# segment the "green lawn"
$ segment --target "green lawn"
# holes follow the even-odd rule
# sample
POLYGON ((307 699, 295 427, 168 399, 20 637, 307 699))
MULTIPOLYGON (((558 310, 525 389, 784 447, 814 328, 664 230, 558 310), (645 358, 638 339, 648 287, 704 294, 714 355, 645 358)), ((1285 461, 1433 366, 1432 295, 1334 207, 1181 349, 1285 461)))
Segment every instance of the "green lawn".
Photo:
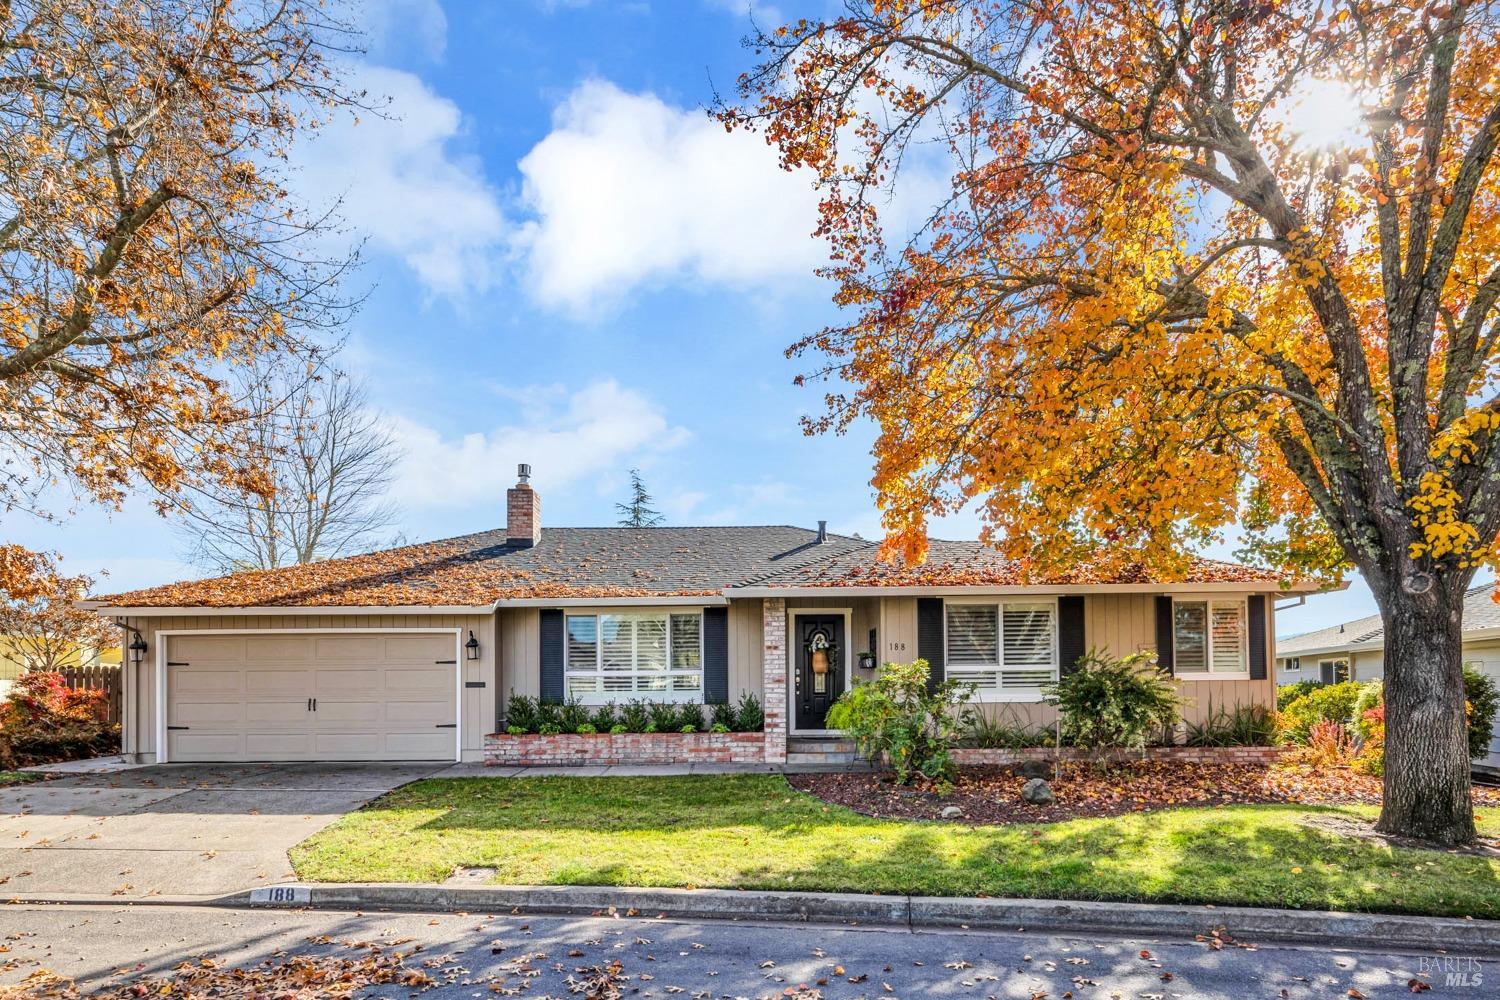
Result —
MULTIPOLYGON (((1433 851, 1390 849, 1373 842, 1308 827, 1299 819, 1316 812, 1371 818, 1368 807, 1253 806, 1180 810, 1041 825, 969 828, 958 824, 871 819, 792 790, 779 775, 635 778, 432 779, 407 785, 345 817, 291 851, 300 878, 316 881, 441 881, 459 867, 495 867, 497 883, 725 887, 924 894, 1168 901, 1500 917, 1500 860, 1433 851)), ((1500 810, 1481 813, 1486 835, 1500 835, 1500 810)))
POLYGON ((42 776, 34 773, 0 770, 0 788, 8 785, 19 784, 39 780, 42 776))

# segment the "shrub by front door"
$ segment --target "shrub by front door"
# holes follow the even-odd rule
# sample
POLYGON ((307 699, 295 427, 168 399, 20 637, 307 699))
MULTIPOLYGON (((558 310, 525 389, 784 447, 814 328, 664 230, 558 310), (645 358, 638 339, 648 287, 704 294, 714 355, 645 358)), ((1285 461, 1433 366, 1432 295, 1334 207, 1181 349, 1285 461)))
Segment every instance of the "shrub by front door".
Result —
POLYGON ((816 730, 826 728, 825 720, 828 709, 843 691, 845 655, 844 617, 840 615, 809 615, 798 614, 795 618, 794 638, 797 664, 794 697, 795 712, 794 727, 799 730, 816 730))

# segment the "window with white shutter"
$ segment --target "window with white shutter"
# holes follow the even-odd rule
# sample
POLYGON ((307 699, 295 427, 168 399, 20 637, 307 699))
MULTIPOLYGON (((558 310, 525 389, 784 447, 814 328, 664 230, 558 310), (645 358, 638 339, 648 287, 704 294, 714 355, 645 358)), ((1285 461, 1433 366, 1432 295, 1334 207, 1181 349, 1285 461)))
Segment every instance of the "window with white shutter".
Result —
POLYGON ((1248 642, 1246 604, 1242 599, 1226 600, 1174 600, 1174 673, 1179 676, 1197 674, 1216 677, 1235 676, 1248 676, 1248 642))
POLYGON ((974 685, 980 700, 1034 700, 1039 697, 1039 687, 1057 680, 1056 601, 981 602, 945 601, 946 677, 961 683, 974 685))
POLYGON ((702 692, 702 614, 694 613, 638 613, 567 615, 566 676, 568 696, 593 704, 639 698, 649 700, 696 700, 702 692))

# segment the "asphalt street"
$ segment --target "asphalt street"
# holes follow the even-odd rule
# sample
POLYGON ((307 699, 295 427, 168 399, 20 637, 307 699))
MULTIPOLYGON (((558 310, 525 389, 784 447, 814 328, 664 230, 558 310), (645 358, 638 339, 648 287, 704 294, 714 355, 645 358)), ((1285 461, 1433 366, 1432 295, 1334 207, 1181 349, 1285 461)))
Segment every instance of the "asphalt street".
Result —
MULTIPOLYGON (((1500 960, 1434 952, 1404 953, 1378 941, 1341 951, 1239 941, 1229 943, 1065 937, 1022 933, 914 932, 900 928, 676 921, 629 916, 577 918, 474 914, 345 913, 157 906, 0 906, 0 983, 18 984, 42 968, 76 980, 84 987, 130 984, 206 958, 222 969, 265 962, 284 967, 296 956, 364 958, 373 945, 433 981, 422 996, 466 998, 518 995, 531 998, 588 996, 602 971, 623 997, 712 999, 722 997, 878 998, 941 997, 1145 1000, 1411 996, 1413 978, 1432 984, 1426 997, 1500 997, 1500 960)), ((391 983, 370 989, 366 995, 409 996, 419 990, 391 983)))

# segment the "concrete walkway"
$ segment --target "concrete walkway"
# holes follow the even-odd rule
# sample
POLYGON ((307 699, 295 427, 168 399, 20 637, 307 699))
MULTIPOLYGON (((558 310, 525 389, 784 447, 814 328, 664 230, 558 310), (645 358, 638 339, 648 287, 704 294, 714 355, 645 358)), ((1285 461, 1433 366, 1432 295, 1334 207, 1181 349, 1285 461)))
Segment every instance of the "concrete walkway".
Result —
POLYGON ((211 896, 292 879, 287 850, 345 813, 399 785, 445 770, 445 764, 261 764, 253 765, 149 765, 0 788, 0 893, 28 897, 141 899, 157 896, 211 896))

